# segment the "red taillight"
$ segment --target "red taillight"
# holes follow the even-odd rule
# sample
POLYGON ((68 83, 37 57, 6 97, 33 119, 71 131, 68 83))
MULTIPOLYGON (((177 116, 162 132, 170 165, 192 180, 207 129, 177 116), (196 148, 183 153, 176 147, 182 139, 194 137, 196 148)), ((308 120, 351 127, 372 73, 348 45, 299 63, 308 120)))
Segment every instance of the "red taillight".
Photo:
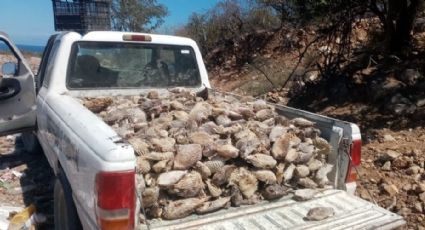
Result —
POLYGON ((134 225, 135 205, 136 201, 135 196, 135 171, 125 171, 123 172, 102 172, 96 175, 97 205, 97 216, 99 225, 102 230, 134 229, 134 225))
POLYGON ((361 162, 361 149, 362 143, 361 139, 357 139, 359 140, 353 140, 351 145, 350 152, 351 160, 349 164, 347 172, 346 181, 347 183, 351 182, 355 182, 357 179, 357 172, 355 169, 355 167, 359 166, 361 162))
POLYGON ((124 34, 123 36, 123 40, 126 41, 141 41, 148 42, 152 41, 152 37, 148 35, 146 35, 124 34))
POLYGON ((359 140, 353 140, 351 147, 351 153, 350 151, 351 157, 351 161, 354 166, 359 166, 361 162, 361 149, 362 143, 361 139, 357 139, 359 140))

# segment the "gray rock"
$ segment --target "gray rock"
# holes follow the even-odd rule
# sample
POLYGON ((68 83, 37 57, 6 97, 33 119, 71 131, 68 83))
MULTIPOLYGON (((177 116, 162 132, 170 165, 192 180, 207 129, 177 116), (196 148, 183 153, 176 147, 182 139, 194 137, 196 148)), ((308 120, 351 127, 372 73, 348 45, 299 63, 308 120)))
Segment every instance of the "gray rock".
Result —
POLYGON ((320 221, 328 218, 334 216, 335 213, 333 208, 329 207, 316 207, 309 210, 306 216, 306 219, 310 221, 320 221))
POLYGON ((381 160, 384 161, 392 161, 399 157, 401 154, 399 152, 392 150, 388 150, 381 156, 381 160))
POLYGON ((406 170, 406 173, 409 175, 415 175, 419 173, 421 169, 419 166, 415 165, 414 165, 410 167, 406 170))
POLYGON ((293 198, 294 200, 299 201, 306 201, 312 199, 317 193, 317 191, 313 189, 298 189, 297 191, 296 189, 293 198))
POLYGON ((392 142, 397 140, 392 136, 393 135, 388 134, 387 134, 383 136, 383 141, 386 142, 392 142))
POLYGON ((382 187, 385 192, 392 197, 398 194, 399 192, 398 188, 395 185, 391 184, 384 184, 382 187))
POLYGON ((414 205, 414 210, 419 213, 422 213, 423 212, 423 208, 422 205, 423 207, 422 203, 416 202, 414 205))
POLYGON ((425 202, 425 192, 424 192, 420 194, 419 195, 419 200, 422 200, 420 201, 425 202))
POLYGON ((391 169, 391 162, 390 161, 386 161, 382 167, 380 168, 385 171, 390 171, 391 169))

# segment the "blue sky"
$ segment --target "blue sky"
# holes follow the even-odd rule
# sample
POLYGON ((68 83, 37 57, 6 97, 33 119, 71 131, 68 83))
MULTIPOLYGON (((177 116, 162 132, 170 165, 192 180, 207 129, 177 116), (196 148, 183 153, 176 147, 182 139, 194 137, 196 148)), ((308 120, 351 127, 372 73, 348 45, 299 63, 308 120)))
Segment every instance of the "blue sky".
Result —
MULTIPOLYGON (((51 0, 1 0, 0 7, 0 30, 8 33, 15 43, 29 45, 44 45, 50 35, 54 32, 53 13, 51 0)), ((187 20, 189 16, 192 12, 204 12, 218 2, 218 0, 159 0, 157 1, 167 6, 169 10, 169 16, 165 20, 162 31, 167 31, 176 26, 183 25, 187 20)))

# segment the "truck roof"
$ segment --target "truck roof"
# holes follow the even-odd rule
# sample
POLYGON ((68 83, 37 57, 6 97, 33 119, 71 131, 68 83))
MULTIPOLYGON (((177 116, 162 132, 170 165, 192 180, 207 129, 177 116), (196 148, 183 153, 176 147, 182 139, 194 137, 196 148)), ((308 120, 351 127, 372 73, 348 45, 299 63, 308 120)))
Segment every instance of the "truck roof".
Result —
MULTIPOLYGON (((181 37, 177 36, 163 35, 144 33, 127 32, 107 31, 94 31, 86 34, 81 37, 80 41, 95 41, 118 42, 132 42, 130 41, 124 41, 123 38, 124 35, 128 36, 129 35, 136 35, 147 36, 151 37, 151 41, 145 41, 148 43, 170 44, 175 45, 185 45, 192 46, 197 43, 189 38, 181 37)), ((136 41, 139 42, 141 41, 136 41)))

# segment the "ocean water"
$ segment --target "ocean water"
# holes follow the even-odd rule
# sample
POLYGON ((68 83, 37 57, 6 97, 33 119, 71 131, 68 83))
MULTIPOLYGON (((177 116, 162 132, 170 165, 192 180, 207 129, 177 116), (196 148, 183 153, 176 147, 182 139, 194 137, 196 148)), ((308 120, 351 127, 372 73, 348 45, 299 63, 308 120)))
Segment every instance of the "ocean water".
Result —
MULTIPOLYGON (((43 51, 45 46, 26 45, 25 45, 18 44, 16 45, 21 52, 26 53, 42 54, 43 51)), ((5 43, 0 42, 0 51, 6 52, 9 51, 8 47, 4 44, 5 43)))
POLYGON ((20 50, 20 51, 24 52, 35 53, 42 54, 42 53, 44 50, 45 46, 41 46, 27 45, 22 45, 18 44, 17 46, 20 50))

